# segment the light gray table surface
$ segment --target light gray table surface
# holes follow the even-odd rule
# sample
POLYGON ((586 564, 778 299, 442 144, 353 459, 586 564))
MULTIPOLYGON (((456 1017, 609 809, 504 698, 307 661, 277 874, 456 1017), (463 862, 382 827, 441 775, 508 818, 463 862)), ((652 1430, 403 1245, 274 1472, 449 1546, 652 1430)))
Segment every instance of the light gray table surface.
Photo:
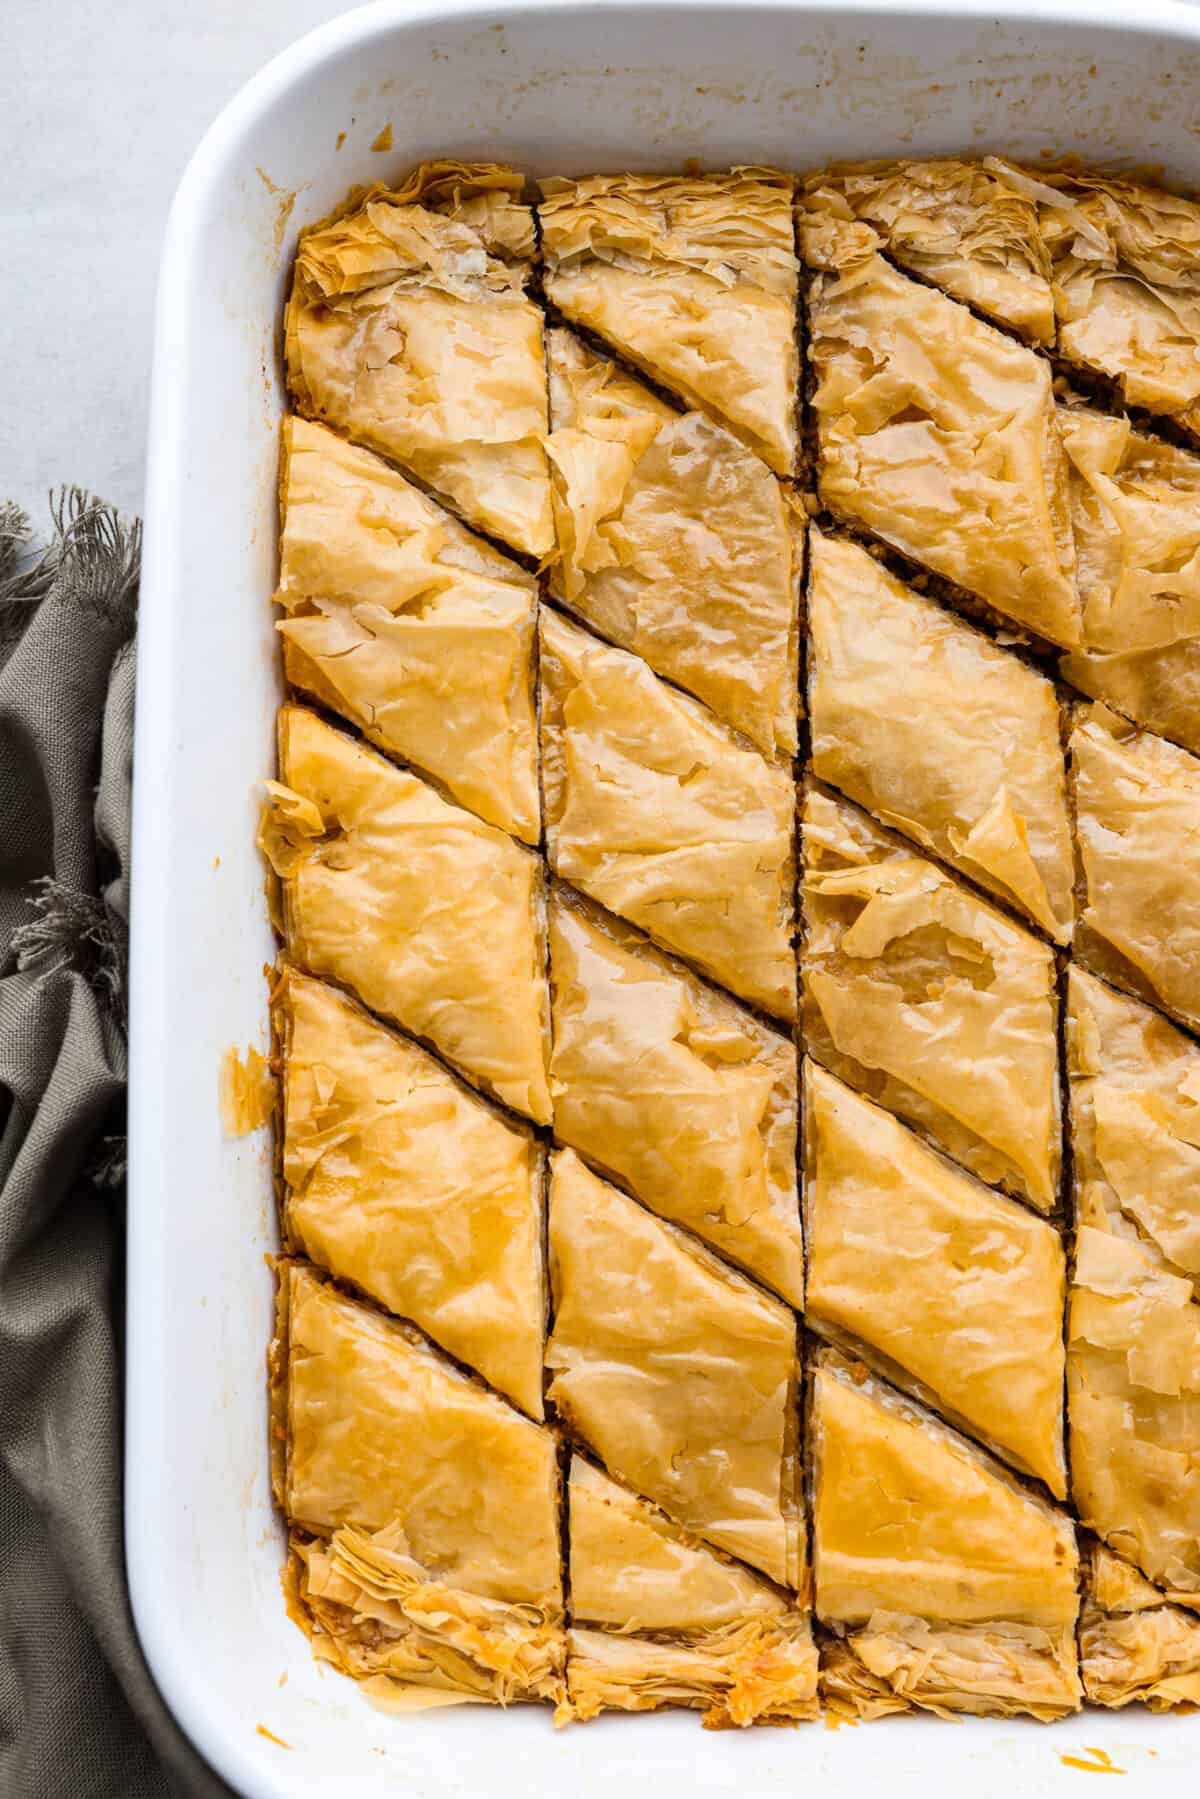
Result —
POLYGON ((133 513, 141 510, 154 298, 162 233, 172 193, 190 156, 213 117, 259 67, 305 31, 350 7, 334 0, 6 0, 0 0, 0 240, 4 278, 0 317, 3 375, 0 390, 0 499, 17 498, 42 525, 48 489, 66 480, 83 485, 133 513))

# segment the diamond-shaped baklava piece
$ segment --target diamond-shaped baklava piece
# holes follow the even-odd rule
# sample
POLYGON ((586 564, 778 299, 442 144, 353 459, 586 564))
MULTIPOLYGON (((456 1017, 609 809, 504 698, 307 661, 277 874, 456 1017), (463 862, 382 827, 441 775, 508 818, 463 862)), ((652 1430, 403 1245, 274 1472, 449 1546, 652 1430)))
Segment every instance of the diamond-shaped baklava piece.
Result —
POLYGON ((870 1359, 887 1374, 1064 1498, 1067 1475, 1062 1444, 1064 1253, 1058 1231, 1017 1202, 996 1194, 928 1148, 892 1116, 854 1093, 817 1064, 805 1064, 805 1232, 808 1261, 806 1316, 815 1327, 870 1359))
POLYGON ((798 1587, 804 1574, 798 1491, 797 1335, 794 1314, 686 1235, 655 1217, 565 1151, 552 1157, 549 1238, 554 1320, 546 1358, 552 1374, 549 1396, 570 1432, 592 1448, 613 1474, 658 1504, 677 1522, 762 1571, 781 1586, 798 1587))
POLYGON ((1178 1599, 1200 1607, 1200 1312, 1195 1283, 1200 1276, 1200 1049, 1156 1012, 1073 967, 1069 983, 1068 1045, 1078 1237, 1068 1320, 1068 1392, 1073 1497, 1082 1518, 1114 1549, 1178 1599))
POLYGON ((1200 759, 1100 707, 1082 708, 1069 744, 1080 868, 1080 903, 1075 949, 1081 961, 1103 976, 1157 1004, 1194 1029, 1200 1029, 1200 759))
POLYGON ((548 334, 552 432, 549 442, 560 559, 551 572, 552 587, 571 608, 611 640, 642 656, 654 669, 701 699, 768 754, 793 752, 797 742, 798 595, 804 516, 789 494, 750 450, 700 412, 675 413, 644 386, 583 346, 570 332, 559 329, 548 334))
POLYGON ((823 1350, 817 1357, 811 1415, 814 1474, 813 1563, 816 1617, 837 1633, 823 1658, 822 1688, 831 1711, 866 1716, 913 1708, 1053 1718, 1078 1708, 1080 1699, 1075 1640, 1078 1558, 1073 1528, 1067 1516, 1026 1489, 982 1451, 834 1352, 823 1350))
POLYGON ((1012 185, 1004 166, 946 158, 937 160, 833 164, 805 179, 800 195, 799 221, 803 259, 814 267, 824 265, 827 239, 844 237, 848 225, 866 226, 879 246, 900 265, 1035 342, 1054 346, 1055 320, 1049 260, 1040 236, 1037 201, 1012 185))
POLYGON ((659 680, 640 658, 611 647, 545 609, 540 626, 542 772, 549 862, 559 875, 675 952, 687 957, 715 980, 775 1014, 794 1018, 796 978, 792 949, 794 787, 791 771, 744 747, 702 707, 659 680))
POLYGON ((974 628, 898 580, 860 545, 814 532, 810 538, 808 687, 814 773, 1028 915, 1059 942, 1070 941, 1073 917, 1073 864, 1058 700, 1052 683, 974 628))
POLYGON ((1092 1544, 1084 1558, 1085 1594, 1079 1629, 1080 1666, 1086 1698, 1094 1704, 1116 1709, 1137 1701, 1157 1711, 1200 1704, 1200 1616, 1166 1602, 1163 1594, 1101 1544, 1092 1544))
POLYGON ((839 518, 862 526, 999 613, 1051 642, 1074 648, 1081 636, 1065 461, 1047 361, 973 315, 966 306, 905 276, 852 238, 835 246, 829 269, 815 276, 809 295, 810 356, 818 379, 812 402, 817 422, 820 500, 839 518))
POLYGON ((1127 403, 1169 417, 1194 433, 1200 433, 1200 203, 1124 179, 1080 173, 1039 172, 1029 190, 1040 199, 1041 232, 1051 259, 1060 353, 1070 361, 1114 380, 1127 403))
POLYGON ((798 272, 794 248, 791 178, 772 170, 745 168, 724 175, 592 177, 543 181, 539 212, 547 298, 568 320, 600 335, 654 379, 735 432, 779 474, 793 473, 797 454, 796 397, 798 366, 795 331, 798 272))
POLYGON ((542 1244, 543 1154, 530 1131, 504 1118, 417 1045, 387 1030, 339 991, 287 968, 272 997, 275 1035, 283 1061, 282 1153, 286 1236, 303 1254, 425 1330, 435 1341, 535 1417, 541 1418, 545 1308, 542 1244))
POLYGON ((545 1062, 548 1019, 544 949, 542 862, 532 851, 441 797, 420 778, 393 765, 301 707, 285 706, 279 713, 280 781, 270 783, 259 839, 282 888, 283 925, 289 953, 304 969, 351 987, 371 1007, 433 1045, 448 1060, 515 1110, 547 1123, 551 1114, 545 1062))
POLYGON ((534 251, 533 211, 520 200, 523 176, 492 164, 426 163, 395 191, 379 186, 357 191, 340 212, 302 232, 284 328, 289 384, 299 408, 399 462, 480 528, 534 557, 548 554, 554 541, 545 439, 548 424, 542 311, 527 295, 534 251))
POLYGON ((290 1581, 318 1657, 361 1679, 375 1676, 478 1698, 561 1697, 563 1649, 557 1439, 442 1359, 415 1331, 342 1294, 299 1262, 280 1267, 279 1330, 272 1352, 275 1489, 292 1529, 290 1581))
POLYGON ((803 1266, 795 1164, 797 1086, 793 1044, 623 925, 557 887, 550 900, 550 954, 553 1030, 551 1069, 555 1135, 626 1185, 652 1210, 689 1228, 797 1305, 803 1304, 803 1266))
POLYGON ((278 601, 283 607, 284 669, 290 683, 354 722, 374 743, 434 777, 458 802, 531 844, 540 838, 532 664, 537 591, 535 578, 473 534, 388 464, 317 424, 298 418, 285 420, 281 477, 282 525, 278 601))
POLYGON ((1065 679, 1144 725, 1200 752, 1200 457, 1132 429, 1128 421, 1080 407, 1061 407, 1058 413, 1071 472, 1069 479, 1085 647, 1062 659, 1065 679))
POLYGON ((572 1460, 569 1480, 571 1627, 568 1635, 567 1686, 571 1715, 587 1720, 605 1709, 643 1711, 678 1704, 702 1709, 709 1728, 816 1716, 817 1662, 809 1615, 793 1598, 677 1527, 661 1512, 577 1455, 572 1460))
POLYGON ((989 1184, 1001 1185, 1046 1212, 1056 1207, 1060 1149, 1055 962, 1048 947, 847 802, 811 787, 804 805, 804 1038, 808 1052, 853 1086, 901 1116, 989 1184))

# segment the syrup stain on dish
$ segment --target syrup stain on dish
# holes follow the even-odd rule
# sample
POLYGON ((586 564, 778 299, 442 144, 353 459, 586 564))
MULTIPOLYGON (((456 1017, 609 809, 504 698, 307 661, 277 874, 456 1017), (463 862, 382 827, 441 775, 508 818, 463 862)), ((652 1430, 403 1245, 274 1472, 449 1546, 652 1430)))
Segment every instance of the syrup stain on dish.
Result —
POLYGON ((293 1746, 267 1728, 260 1722, 256 1727, 256 1734, 284 1749, 291 1750, 293 1746))
POLYGON ((276 203, 276 213, 273 229, 273 245, 277 257, 283 247, 289 221, 300 190, 288 190, 275 183, 261 166, 256 166, 256 172, 276 203))
POLYGON ((1102 1749, 1092 1746, 1086 1746, 1084 1752, 1085 1756, 1093 1758, 1089 1760, 1082 1757, 1068 1754, 1060 1754, 1060 1762, 1065 1766, 1083 1771, 1111 1774, 1125 1774, 1127 1770, 1114 1764, 1108 1754, 1102 1749))

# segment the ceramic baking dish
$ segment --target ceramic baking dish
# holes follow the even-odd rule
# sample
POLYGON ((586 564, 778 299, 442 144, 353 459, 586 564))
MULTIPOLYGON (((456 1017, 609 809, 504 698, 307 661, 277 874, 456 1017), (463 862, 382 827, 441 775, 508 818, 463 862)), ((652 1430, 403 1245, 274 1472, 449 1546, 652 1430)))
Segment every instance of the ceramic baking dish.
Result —
POLYGON ((271 1321, 272 1176, 268 1134, 228 1142, 218 1116, 218 1062, 227 1045, 266 1042, 264 965, 273 954, 254 839, 258 777, 271 769, 278 684, 272 631, 280 312, 297 227, 329 210, 351 184, 397 173, 429 153, 512 160, 533 173, 773 162, 794 168, 836 157, 974 150, 1036 158, 1042 151, 1161 166, 1167 178, 1200 186, 1200 12, 1172 4, 877 6, 556 3, 525 0, 496 11, 457 0, 421 0, 354 11, 296 45, 248 86, 214 126, 185 174, 169 220, 158 305, 139 655, 134 834, 128 1313, 127 1555, 135 1618, 153 1673, 186 1732, 239 1792, 262 1797, 571 1792, 575 1799, 744 1790, 766 1799, 834 1784, 856 1795, 973 1791, 979 1799, 1088 1790, 1097 1747, 1124 1771, 1125 1796, 1190 1788, 1200 1756, 1200 1719, 1091 1713, 1056 1726, 904 1719, 856 1729, 703 1734, 694 1715, 611 1718, 556 1734, 542 1710, 454 1708, 406 1718, 382 1716, 336 1674, 319 1671, 280 1599, 283 1540, 269 1497, 264 1357, 271 1321), (390 154, 371 148, 390 127, 390 154))

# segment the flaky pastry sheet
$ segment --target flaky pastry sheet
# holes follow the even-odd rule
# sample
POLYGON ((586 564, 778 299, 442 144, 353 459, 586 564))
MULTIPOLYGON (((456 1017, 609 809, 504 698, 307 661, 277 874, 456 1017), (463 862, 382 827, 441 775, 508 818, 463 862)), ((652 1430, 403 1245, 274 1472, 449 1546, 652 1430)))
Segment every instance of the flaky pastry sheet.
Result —
POLYGON ((820 499, 837 517, 859 525, 1038 636, 1070 648, 1082 639, 1066 473, 1048 363, 972 314, 965 306, 899 273, 877 253, 864 249, 851 228, 832 248, 829 268, 815 276, 809 293, 810 357, 817 378, 812 404, 816 416, 820 499))
POLYGON ((540 859, 508 836, 446 801, 419 777, 396 767, 299 706, 287 705, 279 711, 280 781, 269 782, 259 841, 281 885, 288 952, 303 968, 351 987, 368 1005, 434 1045, 451 1063, 514 1109, 544 1123, 551 1117, 545 1065, 548 1010, 544 969, 543 874, 540 859))
POLYGON ((532 1134, 496 1112, 416 1044, 389 1031, 336 989, 286 969, 272 997, 275 1039, 283 1059, 282 1156, 285 1231, 295 1248, 393 1311, 414 1321, 437 1342, 537 1419, 542 1417, 542 1366, 545 1314, 542 1232, 543 1154, 532 1134))
POLYGON ((1079 1629, 1080 1663, 1086 1697, 1091 1703, 1115 1709, 1137 1701, 1157 1711, 1200 1705, 1200 1616, 1164 1601, 1164 1595, 1102 1544, 1092 1543, 1085 1557, 1085 1594, 1079 1629))
POLYGON ((810 535, 808 691, 814 773, 1029 916, 1058 942, 1069 942, 1073 924, 1073 867, 1058 700, 1051 682, 949 611, 900 582, 859 544, 815 532, 810 535))
POLYGON ((534 249, 533 213, 521 200, 522 175, 495 165, 431 161, 396 189, 357 190, 341 211, 302 232, 284 326, 289 385, 298 408, 399 462, 478 527, 531 556, 546 556, 554 542, 546 453, 547 412, 542 311, 526 294, 534 249))
POLYGON ((806 1316, 815 1327, 879 1363, 880 1371, 910 1389, 1021 1469, 1042 1479, 1059 1499, 1066 1496, 1063 1421, 1065 1258, 1058 1230, 1015 1201, 997 1195, 932 1151, 893 1117, 864 1099, 812 1061, 803 1070, 805 1105, 805 1230, 808 1265, 806 1316))
POLYGON ((793 496, 738 439, 699 411, 677 414, 641 383, 589 350, 568 330, 552 329, 548 336, 552 432, 549 442, 559 555, 550 572, 551 587, 573 610, 613 641, 643 656, 655 670, 695 695, 769 755, 794 753, 797 742, 798 587, 802 557, 803 514, 793 496))
POLYGON ((290 417, 283 426, 279 603, 283 608, 284 667, 289 682, 356 724, 375 744, 435 777, 458 802, 531 844, 540 837, 532 663, 537 592, 536 579, 475 535, 381 459, 309 420, 290 417))
POLYGON ((791 213, 793 180, 775 170, 747 168, 705 176, 590 176, 578 181, 543 180, 539 216, 547 298, 567 319, 600 335, 649 375, 732 430, 781 475, 793 474, 797 453, 795 312, 798 280, 791 213))
POLYGON ((547 1349, 551 1400, 571 1433, 592 1447, 611 1471, 682 1524, 786 1586, 798 1587, 803 1574, 796 1449, 798 1353, 793 1313, 695 1243, 592 1172, 569 1150, 552 1157, 548 1236, 555 1321, 547 1349))
POLYGON ((847 802, 811 785, 805 795, 803 825, 805 931, 803 1037, 809 1053, 850 1084, 901 1116, 986 1182, 1000 1186, 1047 1212, 1057 1200, 1061 1132, 1057 1060, 1057 1010, 1053 953, 1042 943, 847 802))
POLYGON ((545 609, 540 620, 541 742, 548 859, 556 873, 741 996, 788 1020, 796 1015, 796 973, 792 950, 794 785, 791 771, 742 746, 701 707, 660 681, 641 659, 611 647, 545 609))
POLYGON ((693 1231, 796 1304, 803 1303, 803 1263, 795 1166, 797 1088, 795 1054, 791 1042, 623 925, 557 886, 551 891, 549 921, 553 1038, 550 1072, 556 1136, 629 1187, 649 1208, 693 1231))

